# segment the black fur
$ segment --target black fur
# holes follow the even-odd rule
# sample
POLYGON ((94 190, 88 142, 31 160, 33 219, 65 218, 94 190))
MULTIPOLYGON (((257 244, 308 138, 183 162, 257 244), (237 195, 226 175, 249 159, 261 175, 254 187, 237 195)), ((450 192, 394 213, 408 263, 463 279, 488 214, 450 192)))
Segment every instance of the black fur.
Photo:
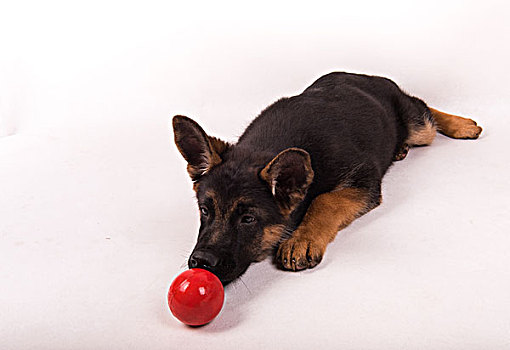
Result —
MULTIPOLYGON (((219 152, 221 163, 208 170, 205 174, 194 179, 199 183, 197 196, 200 206, 207 206, 207 192, 213 190, 220 198, 220 213, 226 213, 235 200, 241 197, 245 198, 244 206, 220 224, 212 217, 202 215, 200 233, 195 251, 206 250, 220 257, 221 264, 210 269, 217 274, 224 283, 228 283, 242 274, 252 262, 257 260, 258 249, 262 244, 262 230, 269 225, 281 224, 286 226, 289 233, 298 226, 311 202, 316 196, 333 190, 340 185, 365 189, 370 193, 369 209, 379 204, 382 178, 407 139, 411 125, 423 125, 426 118, 432 120, 429 109, 424 102, 401 91, 395 83, 386 78, 346 73, 331 73, 320 78, 299 95, 279 100, 264 110, 248 127, 235 145, 229 145, 219 152), (272 192, 271 185, 261 177, 261 170, 281 152, 289 148, 300 148, 309 154, 313 171, 313 182, 305 190, 305 195, 288 218, 283 213, 272 192), (255 223, 245 224, 240 222, 247 213, 256 217, 255 223), (211 244, 210 237, 222 237, 211 244)), ((298 174, 286 178, 288 188, 293 186, 298 179, 298 174)), ((180 137, 181 149, 185 149, 186 137, 180 137)), ((296 167, 296 172, 304 171, 306 165, 296 167)), ((183 153, 186 159, 193 157, 183 153)), ((276 180, 276 186, 283 186, 276 180)), ((215 211, 209 206, 208 212, 215 211)))

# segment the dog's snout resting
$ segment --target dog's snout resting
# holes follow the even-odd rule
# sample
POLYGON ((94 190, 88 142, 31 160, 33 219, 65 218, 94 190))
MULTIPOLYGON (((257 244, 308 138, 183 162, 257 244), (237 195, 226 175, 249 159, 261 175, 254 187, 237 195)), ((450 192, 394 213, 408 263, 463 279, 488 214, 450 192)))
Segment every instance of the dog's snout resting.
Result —
POLYGON ((219 264, 220 260, 218 256, 213 253, 209 251, 203 250, 197 250, 190 256, 188 264, 190 268, 203 268, 209 270, 214 270, 219 264))

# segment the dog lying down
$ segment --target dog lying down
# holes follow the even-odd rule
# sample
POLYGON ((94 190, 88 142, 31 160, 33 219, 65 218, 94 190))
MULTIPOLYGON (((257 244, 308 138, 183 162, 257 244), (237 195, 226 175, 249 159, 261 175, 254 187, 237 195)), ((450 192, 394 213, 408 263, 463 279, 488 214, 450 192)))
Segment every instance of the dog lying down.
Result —
POLYGON ((173 121, 175 143, 188 164, 187 169, 192 180, 199 206, 201 223, 197 243, 188 261, 190 268, 204 268, 216 274, 225 285, 242 275, 251 263, 260 261, 272 254, 279 267, 294 271, 312 268, 321 262, 327 246, 340 230, 381 203, 381 181, 392 162, 405 159, 410 147, 430 145, 438 131, 455 139, 477 139, 483 129, 472 120, 444 113, 429 107, 420 99, 407 95, 393 81, 381 77, 335 72, 321 77, 299 95, 281 99, 266 108, 246 129, 236 144, 230 144, 206 134, 196 122, 186 116, 174 116, 173 121))

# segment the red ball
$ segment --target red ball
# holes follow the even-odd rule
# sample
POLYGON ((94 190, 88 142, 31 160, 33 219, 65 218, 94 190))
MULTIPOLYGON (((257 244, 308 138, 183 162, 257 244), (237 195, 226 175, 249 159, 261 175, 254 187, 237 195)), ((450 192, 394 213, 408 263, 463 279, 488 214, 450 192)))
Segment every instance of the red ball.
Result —
POLYGON ((198 326, 206 324, 213 320, 219 313, 222 308, 224 300, 224 290, 221 281, 212 273, 206 270, 197 268, 185 271, 175 278, 170 287, 168 294, 168 301, 169 307, 173 315, 182 322, 191 326, 198 326))

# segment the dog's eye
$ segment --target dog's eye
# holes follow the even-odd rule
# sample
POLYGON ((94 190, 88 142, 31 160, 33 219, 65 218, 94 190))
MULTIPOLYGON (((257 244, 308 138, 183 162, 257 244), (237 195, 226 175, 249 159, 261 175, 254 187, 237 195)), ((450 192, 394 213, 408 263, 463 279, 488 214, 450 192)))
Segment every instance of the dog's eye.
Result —
POLYGON ((241 220, 241 223, 248 224, 255 222, 255 217, 250 215, 244 215, 241 220))
POLYGON ((208 216, 209 213, 207 208, 205 207, 201 207, 200 210, 202 215, 204 216, 208 216))

